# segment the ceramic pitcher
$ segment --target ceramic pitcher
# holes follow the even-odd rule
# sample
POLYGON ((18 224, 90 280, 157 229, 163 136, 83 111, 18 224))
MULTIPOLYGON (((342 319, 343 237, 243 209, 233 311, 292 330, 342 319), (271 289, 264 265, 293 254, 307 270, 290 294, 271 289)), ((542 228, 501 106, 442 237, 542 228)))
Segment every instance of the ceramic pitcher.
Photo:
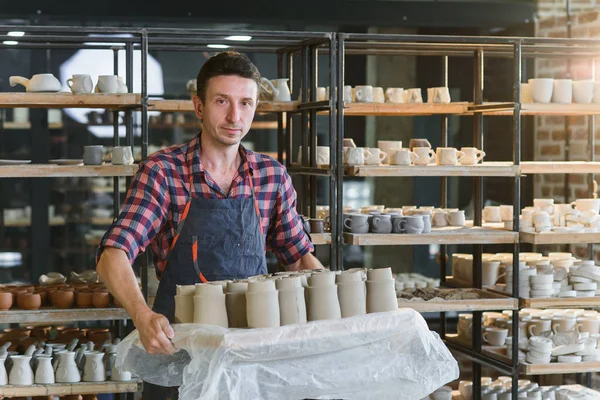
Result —
POLYGON ((104 358, 104 365, 105 371, 108 377, 110 377, 112 372, 113 367, 115 363, 116 357, 116 345, 112 345, 110 344, 105 346, 104 350, 106 354, 104 358))
POLYGON ((55 377, 53 368, 51 363, 53 358, 50 356, 37 356, 37 367, 35 373, 35 384, 55 384, 55 377))
POLYGON ((96 352, 85 353, 85 358, 86 360, 83 373, 83 381, 88 382, 102 382, 106 380, 106 372, 105 367, 103 361, 104 353, 96 352))
POLYGON ((9 378, 8 380, 10 385, 19 385, 21 386, 32 385, 34 381, 33 376, 33 372, 30 365, 31 356, 19 355, 15 355, 11 357, 13 364, 10 370, 9 378))
POLYGON ((59 360, 57 369, 55 374, 57 383, 76 383, 81 381, 81 376, 78 368, 75 361, 75 352, 66 351, 59 354, 59 360))
POLYGON ((6 385, 8 382, 8 377, 7 372, 5 366, 6 356, 6 352, 1 358, 0 356, 0 386, 6 385))
POLYGON ((284 78, 271 80, 271 81, 265 78, 261 78, 261 85, 264 90, 268 93, 272 94, 273 101, 278 101, 282 102, 287 101, 291 101, 291 94, 289 88, 287 84, 288 79, 284 78))

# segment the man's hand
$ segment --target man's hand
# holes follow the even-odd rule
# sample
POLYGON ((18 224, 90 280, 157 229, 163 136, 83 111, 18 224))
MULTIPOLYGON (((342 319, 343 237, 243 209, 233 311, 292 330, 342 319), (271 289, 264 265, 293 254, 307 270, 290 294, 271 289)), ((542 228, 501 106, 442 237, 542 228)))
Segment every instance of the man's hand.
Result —
POLYGON ((167 318, 161 314, 156 313, 150 310, 148 310, 137 317, 134 323, 139 333, 140 339, 146 351, 151 354, 172 354, 176 351, 170 340, 174 337, 174 332, 167 318))
POLYGON ((317 258, 310 253, 308 253, 303 256, 297 261, 293 264, 285 266, 285 269, 288 271, 311 270, 318 269, 323 269, 324 267, 317 258))

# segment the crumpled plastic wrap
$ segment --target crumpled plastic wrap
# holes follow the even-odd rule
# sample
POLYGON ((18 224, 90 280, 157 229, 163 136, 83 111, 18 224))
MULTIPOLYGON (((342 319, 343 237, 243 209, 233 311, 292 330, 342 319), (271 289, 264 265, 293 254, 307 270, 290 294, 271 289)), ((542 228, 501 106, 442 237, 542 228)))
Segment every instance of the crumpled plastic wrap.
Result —
POLYGON ((193 324, 173 325, 176 334, 173 343, 180 350, 172 356, 147 354, 143 349, 136 330, 118 345, 116 366, 134 373, 147 382, 163 386, 180 386, 180 399, 222 400, 226 398, 240 400, 273 399, 398 399, 415 400, 423 398, 441 386, 459 377, 458 364, 437 334, 430 331, 425 321, 419 313, 411 309, 401 309, 395 312, 378 313, 343 319, 318 321, 275 328, 253 329, 228 329, 216 326, 193 324))

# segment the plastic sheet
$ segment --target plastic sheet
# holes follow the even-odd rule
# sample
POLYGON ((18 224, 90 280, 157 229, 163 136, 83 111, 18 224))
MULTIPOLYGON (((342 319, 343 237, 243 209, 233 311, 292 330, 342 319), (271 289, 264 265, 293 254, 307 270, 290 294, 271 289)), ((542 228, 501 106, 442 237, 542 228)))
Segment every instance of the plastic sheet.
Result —
POLYGON ((459 372, 457 363, 436 333, 430 331, 422 315, 411 309, 402 309, 395 312, 370 314, 346 319, 318 321, 276 328, 254 329, 227 329, 215 326, 192 324, 173 325, 176 335, 172 343, 180 350, 172 356, 147 354, 143 349, 135 330, 118 346, 116 365, 120 368, 133 372, 145 381, 164 386, 180 386, 180 399, 214 400, 227 398, 241 400, 272 399, 401 399, 414 400, 423 398, 444 384, 458 378, 459 372))

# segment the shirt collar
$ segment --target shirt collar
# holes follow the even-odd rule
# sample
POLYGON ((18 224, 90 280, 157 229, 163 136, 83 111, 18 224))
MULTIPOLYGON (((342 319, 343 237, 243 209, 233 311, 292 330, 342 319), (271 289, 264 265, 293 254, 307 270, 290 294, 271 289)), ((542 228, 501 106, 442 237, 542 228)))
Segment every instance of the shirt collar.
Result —
MULTIPOLYGON (((201 145, 200 138, 202 132, 199 132, 197 136, 190 142, 186 156, 186 162, 192 166, 193 172, 200 173, 206 172, 202 164, 199 153, 201 145)), ((250 172, 252 175, 255 170, 258 170, 257 160, 254 152, 245 148, 244 146, 240 144, 240 150, 239 150, 242 160, 240 167, 240 171, 250 172)))

